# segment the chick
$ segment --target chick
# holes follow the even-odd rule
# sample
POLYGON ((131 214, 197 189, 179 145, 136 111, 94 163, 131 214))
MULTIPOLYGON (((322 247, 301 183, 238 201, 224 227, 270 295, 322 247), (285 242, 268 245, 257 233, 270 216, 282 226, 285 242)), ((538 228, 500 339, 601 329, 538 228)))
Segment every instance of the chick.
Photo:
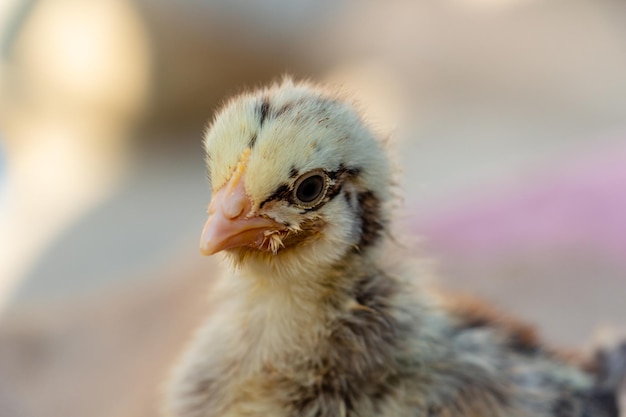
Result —
POLYGON ((207 256, 221 251, 234 267, 214 288, 215 313, 207 319, 177 368, 168 393, 167 415, 179 417, 246 416, 301 417, 509 416, 558 417, 618 416, 615 391, 623 374, 624 350, 583 366, 541 345, 530 328, 495 313, 475 301, 433 294, 415 284, 416 273, 389 259, 390 239, 391 166, 383 144, 366 125, 354 107, 336 93, 317 86, 286 80, 262 90, 234 98, 217 115, 205 137, 208 176, 213 192, 200 249, 207 256))

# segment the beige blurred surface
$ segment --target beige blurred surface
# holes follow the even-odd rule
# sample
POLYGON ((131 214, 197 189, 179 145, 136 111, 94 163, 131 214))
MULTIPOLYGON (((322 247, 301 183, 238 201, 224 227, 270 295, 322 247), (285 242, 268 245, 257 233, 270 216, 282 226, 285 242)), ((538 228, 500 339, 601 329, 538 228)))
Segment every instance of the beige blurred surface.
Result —
MULTIPOLYGON (((255 6, 241 0, 220 4, 209 2, 38 0, 11 3, 24 6, 20 19, 0 28, 2 63, 0 74, 0 138, 6 164, 0 172, 0 316, 0 414, 4 417, 157 416, 160 388, 177 352, 210 307, 202 302, 217 268, 215 260, 199 258, 196 246, 210 194, 206 185, 201 144, 202 129, 217 105, 229 95, 278 77, 285 72, 340 84, 360 98, 377 128, 391 137, 402 172, 400 221, 411 224, 422 215, 433 218, 490 190, 499 190, 558 168, 563 162, 626 141, 626 6, 619 0, 404 1, 388 2, 273 1, 255 6)), ((595 330, 607 325, 626 326, 626 265, 589 249, 585 256, 565 250, 514 252, 507 257, 466 259, 443 246, 431 248, 425 235, 419 251, 437 260, 443 284, 479 294, 533 322, 552 344, 588 346, 595 330)))
POLYGON ((3 383, 6 387, 7 397, 19 405, 25 416, 158 416, 161 389, 167 378, 175 358, 209 309, 205 302, 212 279, 205 271, 212 268, 212 262, 190 262, 174 262, 166 271, 153 271, 150 282, 131 286, 122 290, 112 290, 76 299, 71 302, 51 302, 12 311, 3 318, 0 330, 0 367, 3 383))
POLYGON ((0 311, 17 282, 26 274, 33 260, 37 259, 62 231, 70 226, 79 216, 106 200, 118 185, 129 145, 130 125, 146 107, 148 82, 148 46, 145 31, 132 7, 125 1, 107 1, 87 2, 65 0, 36 2, 33 6, 13 44, 11 58, 5 62, 1 85, 0 118, 8 167, 0 214, 0 227, 4 232, 0 238, 0 311))

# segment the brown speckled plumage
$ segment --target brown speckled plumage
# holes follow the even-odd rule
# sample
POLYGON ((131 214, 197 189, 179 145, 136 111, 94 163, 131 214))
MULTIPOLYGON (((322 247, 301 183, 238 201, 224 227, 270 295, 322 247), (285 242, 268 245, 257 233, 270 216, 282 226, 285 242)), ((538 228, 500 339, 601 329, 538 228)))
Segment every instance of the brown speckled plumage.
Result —
POLYGON ((389 235, 390 167, 382 145, 365 125, 356 111, 339 96, 310 85, 285 81, 268 89, 236 98, 217 116, 205 138, 212 189, 219 190, 232 180, 234 168, 246 148, 251 150, 245 173, 245 198, 250 200, 249 217, 258 216, 275 220, 281 247, 272 251, 251 243, 225 249, 226 257, 236 267, 221 279, 214 291, 215 312, 197 335, 175 373, 168 395, 167 415, 175 417, 251 416, 304 417, 491 417, 618 417, 614 394, 624 371, 626 352, 614 352, 595 361, 595 367, 564 357, 542 345, 531 328, 470 299, 431 293, 419 285, 416 273, 389 258, 389 235), (298 206, 294 192, 297 177, 313 169, 323 172, 329 185, 314 207, 298 206))

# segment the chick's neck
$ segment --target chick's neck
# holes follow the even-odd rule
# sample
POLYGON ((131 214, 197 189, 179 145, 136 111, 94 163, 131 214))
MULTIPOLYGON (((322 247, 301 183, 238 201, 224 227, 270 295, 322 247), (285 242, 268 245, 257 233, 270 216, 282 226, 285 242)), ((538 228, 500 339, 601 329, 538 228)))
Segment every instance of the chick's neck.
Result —
POLYGON ((273 264, 274 268, 268 268, 266 264, 249 264, 242 267, 234 285, 242 303, 238 305, 244 312, 243 316, 247 323, 247 327, 253 327, 260 331, 254 347, 262 351, 267 347, 272 351, 282 351, 295 344, 301 344, 305 341, 315 344, 325 335, 333 320, 355 305, 355 294, 359 292, 359 286, 371 279, 387 279, 378 274, 379 269, 374 257, 351 251, 338 261, 327 266, 301 264, 288 266, 273 264))

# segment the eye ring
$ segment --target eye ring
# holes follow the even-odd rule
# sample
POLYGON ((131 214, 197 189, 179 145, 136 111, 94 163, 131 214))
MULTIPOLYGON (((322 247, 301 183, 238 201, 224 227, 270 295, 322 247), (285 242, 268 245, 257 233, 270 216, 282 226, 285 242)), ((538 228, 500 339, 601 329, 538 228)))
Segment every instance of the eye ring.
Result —
POLYGON ((329 178, 323 170, 319 169, 315 169, 300 176, 295 182, 292 195, 294 201, 299 207, 306 208, 312 208, 318 205, 322 201, 325 196, 329 186, 329 178))

